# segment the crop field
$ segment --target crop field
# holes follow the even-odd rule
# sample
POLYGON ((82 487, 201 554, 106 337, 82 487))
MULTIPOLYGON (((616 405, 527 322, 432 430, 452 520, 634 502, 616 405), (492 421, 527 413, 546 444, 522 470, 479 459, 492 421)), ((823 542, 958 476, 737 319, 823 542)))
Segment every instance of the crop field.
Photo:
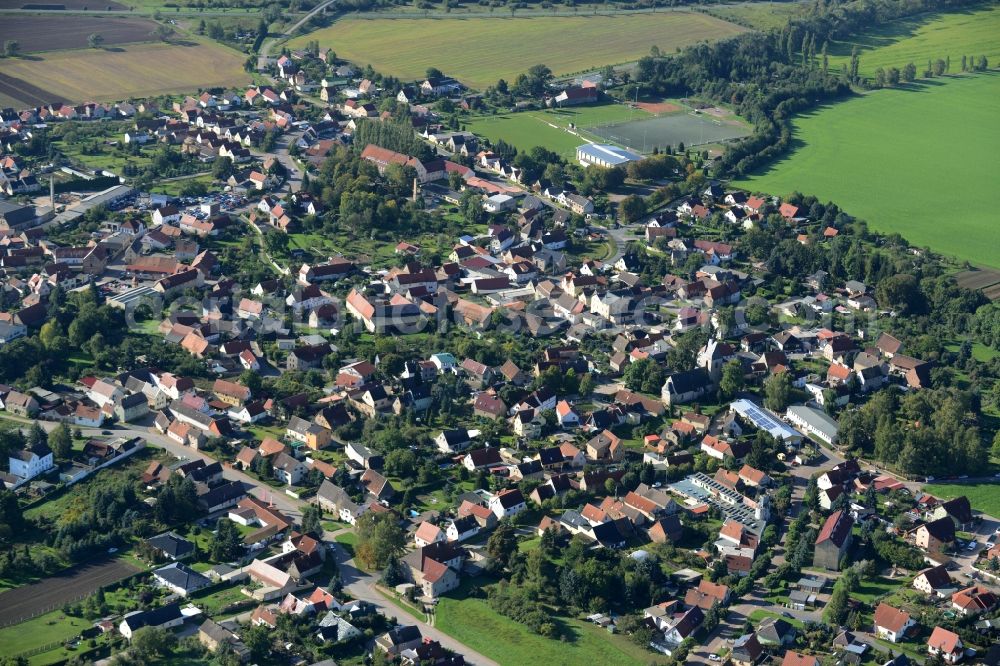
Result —
POLYGON ((163 43, 130 45, 112 50, 89 49, 48 53, 25 59, 0 59, 0 106, 20 106, 41 103, 36 101, 40 96, 44 103, 59 101, 78 103, 89 101, 114 101, 123 99, 181 92, 192 92, 199 88, 245 85, 251 78, 243 69, 243 59, 237 52, 218 45, 192 42, 184 45, 163 43))
POLYGON ((311 40, 318 40, 321 46, 334 48, 339 57, 361 64, 370 64, 378 71, 408 80, 422 77, 428 67, 436 67, 474 88, 482 89, 502 78, 510 81, 533 65, 543 63, 556 74, 568 74, 615 63, 629 62, 647 54, 654 44, 664 53, 704 40, 723 38, 743 32, 745 28, 707 15, 690 12, 669 11, 661 13, 623 16, 442 19, 423 19, 349 18, 338 21, 331 26, 289 41, 289 48, 301 47, 311 40))
POLYGON ((96 2, 92 0, 0 0, 0 9, 37 9, 41 8, 48 9, 81 10, 91 9, 98 10, 121 10, 127 8, 124 4, 111 0, 100 0, 96 2))
POLYGON ((840 204, 848 213, 867 220, 873 230, 901 233, 909 242, 982 265, 1000 268, 1000 250, 996 241, 996 209, 983 193, 995 190, 995 170, 983 166, 994 164, 1000 149, 1000 127, 996 122, 996 102, 1000 97, 1000 71, 948 77, 896 89, 877 91, 803 115, 793 122, 796 148, 790 155, 756 174, 737 182, 741 187, 782 195, 798 191, 840 204))
POLYGON ((121 44, 151 40, 150 34, 156 27, 156 23, 147 19, 130 18, 71 16, 5 16, 0 25, 0 41, 15 40, 19 43, 22 52, 51 51, 62 49, 78 49, 87 47, 89 34, 100 34, 104 39, 102 47, 106 48, 121 44))
POLYGON ((893 22, 877 30, 869 32, 852 41, 831 43, 831 68, 839 68, 849 61, 852 49, 856 46, 860 48, 860 74, 871 77, 877 68, 896 67, 902 69, 909 61, 915 64, 919 74, 926 69, 928 60, 951 58, 951 73, 960 71, 961 56, 986 56, 991 66, 995 66, 1000 58, 1000 4, 987 9, 918 17, 893 22))

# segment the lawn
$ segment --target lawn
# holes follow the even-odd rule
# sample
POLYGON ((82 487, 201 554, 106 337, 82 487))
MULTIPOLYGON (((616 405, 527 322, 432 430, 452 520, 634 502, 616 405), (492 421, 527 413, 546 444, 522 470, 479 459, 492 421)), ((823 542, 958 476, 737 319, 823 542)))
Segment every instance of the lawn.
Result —
POLYGON ((358 537, 356 533, 352 532, 345 532, 335 536, 335 541, 343 547, 348 554, 350 558, 353 558, 355 554, 355 548, 358 542, 358 537))
POLYGON ((761 609, 752 611, 749 616, 750 621, 756 624, 766 618, 770 617, 782 619, 798 629, 802 629, 804 627, 804 623, 800 620, 790 617, 786 617, 776 612, 773 612, 761 609))
POLYGON ((608 666, 628 666, 650 663, 655 655, 628 641, 627 637, 613 635, 591 624, 568 618, 556 618, 567 637, 566 641, 544 638, 529 631, 526 627, 496 613, 482 599, 442 597, 437 607, 434 626, 503 666, 542 662, 551 666, 599 663, 608 666))
POLYGON ((901 69, 909 62, 913 62, 922 74, 929 60, 951 58, 951 72, 960 71, 961 57, 965 55, 977 57, 985 55, 992 66, 1000 59, 1000 40, 996 39, 1000 31, 1000 5, 986 9, 935 15, 925 15, 893 22, 849 41, 835 42, 830 45, 830 66, 836 69, 849 62, 852 50, 856 46, 861 50, 859 72, 865 76, 873 76, 876 69, 894 67, 901 69))
MULTIPOLYGON (((70 102, 109 101, 173 93, 191 93, 204 88, 238 86, 248 82, 251 76, 243 70, 244 59, 237 51, 212 43, 187 42, 183 45, 162 43, 126 45, 113 50, 68 50, 37 55, 31 58, 3 59, 0 63, 0 73, 19 80, 47 92, 52 99, 70 102)), ((10 98, 5 95, 0 101, 8 103, 10 98)), ((13 105, 21 106, 16 99, 13 105)))
MULTIPOLYGON (((972 345, 972 357, 981 362, 986 363, 990 362, 995 357, 1000 356, 1000 351, 997 350, 975 341, 972 345)), ((959 352, 962 343, 956 342, 945 346, 948 351, 959 352)))
POLYGON ((924 491, 942 499, 951 499, 963 495, 968 498, 973 509, 995 517, 1000 517, 1000 483, 959 484, 937 483, 924 485, 924 491))
POLYGON ((878 577, 877 579, 869 581, 863 581, 857 590, 851 594, 852 597, 871 605, 875 600, 892 594, 898 590, 907 581, 901 578, 891 579, 883 577, 878 577))
POLYGON ((723 38, 746 30, 742 27, 707 15, 691 12, 669 11, 660 13, 620 16, 590 16, 517 18, 427 19, 345 18, 326 28, 297 37, 288 43, 289 49, 302 47, 312 40, 318 40, 321 47, 333 47, 339 57, 361 64, 370 64, 380 72, 408 80, 423 77, 427 68, 436 67, 472 87, 481 89, 496 83, 501 78, 511 81, 535 64, 544 63, 556 74, 570 74, 610 64, 633 61, 646 54, 654 44, 664 53, 704 40, 723 38))
POLYGON ((194 175, 186 178, 164 182, 152 186, 151 191, 166 194, 172 196, 180 196, 181 190, 187 185, 191 183, 201 183, 211 190, 214 180, 210 173, 198 175, 194 175))
POLYGON ((13 656, 54 643, 66 641, 78 635, 82 631, 92 626, 92 622, 81 618, 66 617, 61 610, 44 614, 28 621, 0 629, 0 654, 7 656, 13 656))
POLYGON ((564 158, 573 158, 576 148, 587 141, 562 129, 556 128, 540 120, 539 114, 527 113, 512 113, 488 117, 481 117, 464 124, 468 130, 493 142, 501 139, 523 151, 536 146, 541 146, 558 154, 564 158))
POLYGON ((874 230, 901 233, 909 242, 982 265, 1000 267, 1000 258, 995 239, 996 212, 983 192, 994 189, 993 170, 983 167, 994 163, 1000 147, 1000 130, 995 121, 996 100, 1000 97, 1000 73, 990 72, 917 83, 904 89, 878 91, 804 114, 793 121, 796 150, 758 173, 737 182, 741 187, 782 195, 798 190, 838 204, 851 214, 866 220, 874 230))

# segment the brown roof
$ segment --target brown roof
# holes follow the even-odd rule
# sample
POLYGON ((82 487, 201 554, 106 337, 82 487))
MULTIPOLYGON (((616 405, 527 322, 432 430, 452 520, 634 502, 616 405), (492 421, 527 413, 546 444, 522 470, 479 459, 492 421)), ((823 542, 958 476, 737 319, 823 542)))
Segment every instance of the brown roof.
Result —
POLYGON ((932 589, 948 588, 952 583, 950 576, 945 565, 938 565, 919 572, 917 576, 923 575, 930 585, 932 589))
POLYGON ((961 608, 976 612, 980 612, 989 610, 996 606, 998 601, 997 596, 990 590, 984 586, 975 585, 952 595, 952 602, 961 608))
POLYGON ((839 547, 842 545, 850 533, 853 526, 853 519, 844 510, 838 510, 829 516, 823 526, 817 538, 815 543, 819 544, 828 540, 832 542, 839 547))
POLYGON ((882 628, 895 633, 899 633, 906 625, 911 618, 907 612, 897 609, 885 603, 880 603, 875 611, 874 618, 874 625, 878 628, 882 628))
POLYGON ((426 542, 431 543, 437 540, 441 533, 441 529, 436 525, 425 521, 421 523, 415 533, 415 538, 420 539, 426 542))
POLYGON ((805 655, 789 650, 785 654, 782 662, 782 666, 818 666, 819 662, 817 658, 809 655, 805 655))
POLYGON ((754 483, 758 484, 762 483, 766 476, 765 473, 748 465, 744 464, 739 473, 740 477, 754 483))

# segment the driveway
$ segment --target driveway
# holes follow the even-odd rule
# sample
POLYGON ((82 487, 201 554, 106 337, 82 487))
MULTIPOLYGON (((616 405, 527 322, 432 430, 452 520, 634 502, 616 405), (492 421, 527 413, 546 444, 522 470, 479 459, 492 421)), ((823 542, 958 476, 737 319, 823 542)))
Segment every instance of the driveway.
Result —
POLYGON ((343 588, 353 597, 367 602, 379 608, 384 615, 394 617, 403 624, 412 624, 418 626, 423 636, 437 640, 443 646, 463 655, 467 663, 479 666, 499 666, 496 662, 471 649, 422 620, 415 618, 388 601, 375 587, 378 578, 358 568, 348 554, 339 544, 335 544, 335 553, 339 567, 343 588))

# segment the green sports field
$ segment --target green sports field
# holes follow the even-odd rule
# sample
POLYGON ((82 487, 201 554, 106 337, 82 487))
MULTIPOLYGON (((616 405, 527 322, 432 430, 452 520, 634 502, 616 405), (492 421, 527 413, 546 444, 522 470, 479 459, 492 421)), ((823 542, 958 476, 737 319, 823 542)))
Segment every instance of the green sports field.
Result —
POLYGON ((852 40, 830 44, 831 68, 837 69, 848 62, 854 45, 860 48, 860 73, 865 76, 873 76, 876 69, 894 67, 901 69, 909 62, 915 63, 919 74, 926 69, 928 60, 951 59, 951 72, 959 72, 962 56, 987 56, 990 66, 996 66, 1000 57, 1000 4, 986 9, 920 17, 897 21, 852 40))
POLYGON ((926 83, 919 82, 904 89, 877 91, 809 113, 794 120, 795 140, 800 147, 762 172, 738 182, 742 187, 782 195, 798 191, 840 204, 848 213, 867 220, 872 228, 885 232, 899 232, 910 242, 983 265, 1000 267, 1000 246, 996 237, 997 211, 988 193, 996 191, 997 157, 1000 152, 1000 127, 997 123, 997 102, 1000 98, 1000 71, 972 75, 945 77, 926 83))
POLYGON ((472 87, 482 89, 502 78, 510 81, 537 63, 546 64, 555 74, 569 74, 606 65, 633 61, 648 53, 654 44, 664 53, 701 41, 718 39, 744 32, 745 28, 704 14, 682 11, 665 11, 649 14, 614 16, 582 16, 511 18, 498 14, 498 18, 448 19, 345 18, 326 28, 297 37, 289 42, 289 48, 301 47, 311 40, 318 40, 321 47, 332 47, 339 57, 362 65, 371 64, 377 71, 407 80, 422 77, 428 67, 436 67, 472 87))
POLYGON ((596 106, 523 112, 477 117, 466 123, 467 129, 494 142, 501 139, 522 151, 537 146, 542 146, 566 158, 574 157, 576 147, 588 141, 599 139, 587 132, 586 128, 613 123, 652 118, 651 114, 619 104, 608 103, 596 106), (574 124, 577 135, 567 132, 569 124, 574 124))

